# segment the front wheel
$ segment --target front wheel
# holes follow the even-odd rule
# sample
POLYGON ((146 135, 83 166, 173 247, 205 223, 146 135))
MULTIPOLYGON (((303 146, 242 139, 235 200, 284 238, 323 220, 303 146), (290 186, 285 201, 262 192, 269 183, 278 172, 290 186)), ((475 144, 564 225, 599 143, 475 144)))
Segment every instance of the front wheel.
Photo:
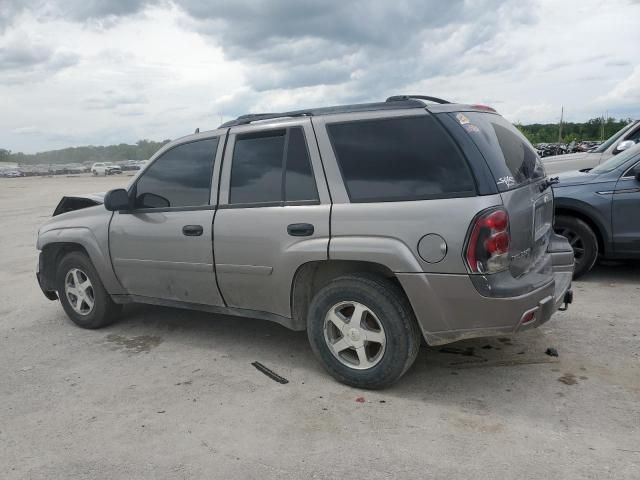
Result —
POLYGON ((308 335, 312 350, 328 372, 340 382, 359 388, 376 389, 387 387, 400 379, 413 363, 418 353, 421 337, 410 305, 399 287, 392 282, 381 277, 363 274, 337 278, 318 291, 311 303, 307 319, 308 335))
POLYGON ((564 236, 568 240, 574 251, 574 278, 578 278, 586 273, 592 268, 596 261, 598 256, 598 243, 597 238, 594 232, 588 224, 579 218, 568 216, 557 216, 555 220, 554 229, 557 234, 564 236))
POLYGON ((113 322, 121 310, 122 306, 114 303, 110 296, 104 287, 91 261, 83 252, 72 252, 64 256, 57 268, 56 288, 62 305, 69 318, 80 327, 91 329, 101 328, 113 322))

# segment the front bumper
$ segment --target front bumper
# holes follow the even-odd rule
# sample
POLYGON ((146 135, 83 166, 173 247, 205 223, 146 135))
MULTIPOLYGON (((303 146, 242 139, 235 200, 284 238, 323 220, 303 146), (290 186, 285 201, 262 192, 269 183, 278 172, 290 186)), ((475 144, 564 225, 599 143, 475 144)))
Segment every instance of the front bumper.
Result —
POLYGON ((50 300, 57 300, 58 298, 56 291, 53 289, 53 285, 50 285, 49 282, 44 273, 45 269, 44 260, 43 254, 40 252, 37 264, 36 277, 39 286, 46 298, 50 300))
POLYGON ((468 338, 507 335, 542 325, 564 304, 569 303, 572 297, 571 286, 573 271, 573 253, 568 243, 564 239, 553 241, 548 250, 552 271, 551 278, 544 284, 524 294, 508 297, 494 297, 481 295, 469 275, 441 274, 396 274, 408 296, 426 341, 430 345, 440 345, 468 338))

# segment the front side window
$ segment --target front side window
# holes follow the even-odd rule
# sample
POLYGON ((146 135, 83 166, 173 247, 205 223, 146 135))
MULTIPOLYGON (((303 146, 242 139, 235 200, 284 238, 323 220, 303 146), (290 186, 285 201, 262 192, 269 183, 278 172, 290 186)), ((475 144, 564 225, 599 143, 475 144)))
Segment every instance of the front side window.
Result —
POLYGON ((267 204, 318 199, 318 195, 303 130, 297 127, 293 128, 237 135, 232 160, 229 203, 234 204, 267 204))
POLYGON ((464 158, 444 129, 430 116, 379 119, 330 124, 327 128, 351 203, 413 200, 473 195, 475 189, 474 181, 464 158))
POLYGON ((166 152, 152 163, 136 183, 136 197, 135 202, 136 208, 156 208, 204 206, 209 204, 213 165, 218 145, 218 137, 179 145, 166 152))

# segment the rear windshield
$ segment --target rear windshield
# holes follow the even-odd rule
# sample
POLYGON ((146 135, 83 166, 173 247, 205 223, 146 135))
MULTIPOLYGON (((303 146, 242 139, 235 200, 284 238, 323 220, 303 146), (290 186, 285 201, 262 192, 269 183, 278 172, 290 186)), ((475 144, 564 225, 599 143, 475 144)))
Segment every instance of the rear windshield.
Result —
POLYGON ((505 191, 518 187, 545 176, 544 169, 534 148, 529 142, 514 126, 499 115, 490 113, 469 112, 451 114, 455 119, 468 133, 487 161, 500 191, 505 191))

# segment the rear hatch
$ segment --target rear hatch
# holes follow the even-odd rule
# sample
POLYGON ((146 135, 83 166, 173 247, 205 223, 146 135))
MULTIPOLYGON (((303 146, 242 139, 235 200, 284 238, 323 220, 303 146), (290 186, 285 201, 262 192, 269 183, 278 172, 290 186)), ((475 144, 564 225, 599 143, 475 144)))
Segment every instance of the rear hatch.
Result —
POLYGON ((509 268, 513 277, 519 278, 532 270, 538 271, 543 265, 542 258, 546 253, 552 231, 553 213, 553 196, 551 188, 542 189, 545 179, 545 172, 536 151, 526 138, 510 123, 498 114, 486 112, 470 111, 451 114, 467 132, 486 160, 502 197, 504 206, 509 216, 510 243, 509 252, 511 260, 509 268))

